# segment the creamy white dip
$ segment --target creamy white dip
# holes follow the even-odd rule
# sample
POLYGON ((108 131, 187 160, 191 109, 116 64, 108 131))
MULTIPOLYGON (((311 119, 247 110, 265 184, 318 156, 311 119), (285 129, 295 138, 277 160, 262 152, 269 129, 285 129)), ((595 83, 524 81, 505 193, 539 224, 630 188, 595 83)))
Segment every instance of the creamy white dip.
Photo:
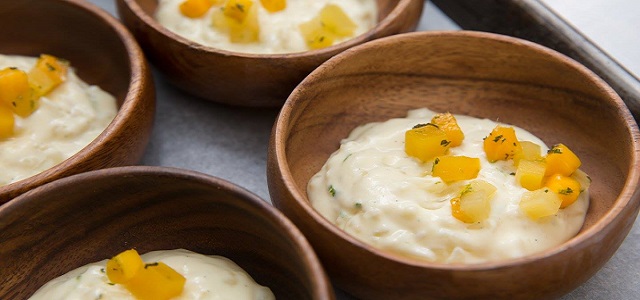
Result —
MULTIPOLYGON (((257 0, 260 33, 259 42, 253 43, 231 43, 227 34, 212 26, 212 16, 214 9, 210 9, 203 17, 194 19, 182 15, 179 10, 179 5, 185 0, 159 0, 155 16, 157 21, 171 31, 183 37, 203 45, 236 52, 269 54, 299 52, 309 50, 299 30, 299 24, 306 22, 314 18, 325 5, 330 3, 340 6, 343 10, 357 25, 354 36, 364 33, 375 26, 377 19, 377 1, 373 0, 288 0, 284 10, 273 13, 268 12, 257 0)), ((335 40, 338 43, 347 39, 335 40)))
MULTIPOLYGON (((405 132, 417 124, 429 122, 435 113, 426 109, 411 110, 406 118, 391 119, 385 122, 367 124, 354 129, 349 136, 341 142, 340 149, 332 154, 320 171, 310 179, 307 190, 308 196, 314 208, 342 229, 360 240, 382 250, 399 255, 426 261, 450 263, 476 263, 520 257, 541 251, 560 244, 577 234, 583 224, 588 206, 588 191, 582 192, 575 203, 551 216, 535 221, 527 217, 519 207, 520 198, 526 190, 516 183, 514 174, 515 168, 512 161, 489 162, 483 152, 483 140, 498 123, 489 120, 456 115, 458 123, 465 135, 462 145, 450 148, 450 154, 477 157, 481 160, 481 169, 477 178, 487 181, 496 187, 497 191, 491 203, 491 213, 488 219, 480 223, 468 224, 452 217, 450 199, 454 198, 470 180, 465 180, 448 184, 429 174, 433 163, 424 163, 407 155, 404 149, 405 132)), ((542 141, 523 129, 513 126, 519 140, 533 142, 541 145, 544 152, 548 149, 542 141)), ((584 188, 590 184, 583 179, 577 178, 584 188)))
MULTIPOLYGON (((185 277, 186 281, 182 294, 173 300, 199 299, 203 300, 210 299, 222 300, 220 299, 239 300, 248 299, 261 300, 276 299, 269 288, 259 285, 240 267, 232 261, 222 256, 208 256, 181 249, 176 250, 154 251, 141 255, 144 262, 163 262, 185 277)), ((104 260, 77 268, 49 282, 39 289, 30 299, 55 300, 76 300, 98 299, 105 300, 114 299, 121 300, 136 299, 125 287, 119 284, 111 284, 104 270, 107 260, 104 260)))
MULTIPOLYGON (((69 69, 66 80, 48 94, 40 98, 40 106, 34 113, 24 119, 15 115, 15 134, 7 139, 0 140, 0 186, 8 184, 31 176, 50 168, 75 154, 99 135, 113 119, 117 112, 117 106, 115 98, 96 86, 90 86, 77 77, 73 70, 69 69)), ((0 55, 0 70, 9 67, 14 67, 27 72, 35 65, 36 58, 29 57, 0 55)))

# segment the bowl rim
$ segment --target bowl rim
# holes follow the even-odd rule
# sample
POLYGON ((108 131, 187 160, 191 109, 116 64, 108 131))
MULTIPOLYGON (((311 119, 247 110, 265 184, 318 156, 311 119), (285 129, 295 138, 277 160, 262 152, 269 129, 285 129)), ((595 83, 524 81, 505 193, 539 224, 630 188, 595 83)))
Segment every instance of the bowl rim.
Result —
POLYGON ((252 192, 240 186, 222 178, 191 170, 172 167, 156 166, 123 166, 90 171, 73 175, 53 181, 37 187, 0 206, 0 220, 5 219, 16 211, 27 209, 34 205, 43 205, 47 204, 40 195, 46 194, 52 190, 68 189, 77 188, 79 184, 87 184, 104 179, 143 176, 177 178, 218 188, 226 191, 250 205, 256 208, 286 236, 290 242, 294 244, 297 255, 303 262, 303 266, 310 280, 312 289, 310 292, 318 299, 333 299, 333 290, 326 274, 314 250, 302 232, 280 211, 252 192))
POLYGON ((580 248, 599 232, 611 225, 625 207, 635 204, 637 209, 640 204, 640 169, 633 167, 640 165, 640 132, 628 108, 614 90, 602 79, 583 65, 563 54, 539 44, 509 36, 485 32, 461 30, 459 31, 429 31, 405 33, 378 39, 346 50, 327 60, 307 76, 293 91, 285 102, 274 124, 272 135, 271 147, 278 176, 287 193, 293 198, 293 204, 304 211, 319 227, 361 251, 366 251, 384 259, 406 266, 451 271, 475 272, 496 269, 503 269, 530 264, 540 259, 554 256, 569 249, 580 248), (444 37, 487 39, 527 49, 552 57, 560 63, 567 65, 585 76, 594 85, 606 93, 619 108, 618 113, 625 121, 627 132, 632 142, 631 157, 632 162, 628 168, 628 175, 620 193, 609 210, 587 230, 581 232, 562 244, 540 252, 517 258, 470 264, 421 261, 382 251, 357 239, 339 228, 316 211, 306 199, 306 186, 299 188, 295 182, 287 159, 285 143, 290 133, 289 129, 294 114, 293 110, 302 111, 310 102, 300 99, 300 89, 316 81, 316 77, 333 69, 337 65, 356 56, 359 51, 394 43, 401 43, 414 38, 429 39, 438 39, 444 37))
POLYGON ((222 55, 228 57, 232 56, 253 59, 297 59, 315 56, 329 56, 365 42, 376 36, 385 28, 398 21, 402 14, 401 13, 407 9, 414 0, 399 0, 398 2, 385 18, 375 24, 376 25, 364 33, 352 38, 325 48, 305 51, 284 53, 267 53, 263 54, 257 53, 249 53, 226 50, 219 48, 204 45, 190 40, 168 29, 162 25, 152 16, 146 13, 140 6, 136 0, 116 0, 127 5, 136 17, 157 33, 166 39, 173 40, 183 46, 201 53, 216 54, 222 55))
POLYGON ((80 10, 85 14, 92 16, 94 21, 106 25, 106 29, 111 31, 117 36, 119 41, 126 50, 129 73, 128 88, 125 96, 113 119, 99 135, 73 155, 49 168, 33 175, 0 187, 0 195, 7 193, 12 193, 20 189, 29 189, 59 178, 70 172, 74 167, 87 160, 108 145, 109 138, 112 134, 126 131, 130 119, 135 118, 134 112, 138 110, 141 105, 145 103, 144 98, 140 97, 140 93, 145 90, 147 85, 153 85, 153 80, 149 74, 149 70, 142 51, 132 34, 113 16, 94 4, 84 0, 48 0, 55 1, 60 5, 65 5, 80 10))

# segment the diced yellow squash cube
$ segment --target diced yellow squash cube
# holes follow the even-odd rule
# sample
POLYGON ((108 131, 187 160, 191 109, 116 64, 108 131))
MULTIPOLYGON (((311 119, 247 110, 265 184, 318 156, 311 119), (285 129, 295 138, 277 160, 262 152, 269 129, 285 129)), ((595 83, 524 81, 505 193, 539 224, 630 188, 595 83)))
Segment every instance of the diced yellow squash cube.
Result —
POLYGON ((579 182, 573 178, 559 174, 555 174, 547 178, 544 185, 550 190, 558 195, 562 202, 560 208, 565 208, 574 203, 577 199, 581 192, 581 186, 579 182))
POLYGON ((179 5, 179 9, 182 14, 187 17, 192 18, 199 18, 205 15, 214 3, 210 0, 185 0, 179 5))
POLYGON ((225 16, 232 18, 241 23, 245 20, 249 14, 254 3, 254 0, 229 0, 225 3, 223 11, 225 16))
POLYGON ((106 262, 106 274, 110 281, 114 283, 123 284, 129 281, 143 268, 144 264, 141 258, 136 250, 132 249, 121 252, 106 262))
POLYGON ((212 14, 212 25, 215 27, 228 34, 230 42, 235 43, 250 43, 259 41, 260 37, 260 28, 258 18, 257 6, 252 5, 248 10, 245 18, 241 21, 226 15, 224 9, 216 9, 212 14))
POLYGON ((27 117, 36 110, 39 105, 39 102, 36 96, 33 89, 29 83, 28 74, 15 68, 7 68, 0 71, 0 104, 8 107, 16 114, 22 117, 27 117))
POLYGON ((517 167, 520 160, 530 160, 528 161, 542 160, 541 150, 541 146, 535 143, 528 141, 519 141, 521 147, 521 151, 516 152, 514 156, 514 163, 517 167))
POLYGON ((581 166, 581 162, 577 155, 572 152, 568 147, 563 144, 557 144, 552 147, 547 153, 546 159, 547 165, 547 170, 545 175, 548 176, 555 174, 561 174, 565 176, 570 176, 574 172, 581 166))
POLYGON ((323 24, 326 30, 338 36, 343 37, 348 37, 353 35, 357 26, 345 12, 338 5, 332 4, 326 4, 319 13, 318 17, 321 24, 323 24))
POLYGON ((271 12, 275 12, 280 11, 286 8, 286 0, 260 0, 262 5, 267 11, 271 12))
POLYGON ((432 173, 433 176, 440 177, 443 181, 448 183, 455 181, 473 179, 477 177, 480 169, 480 158, 475 158, 463 156, 439 156, 435 158, 432 173))
POLYGON ((556 214, 559 210, 562 200, 558 195, 546 188, 542 188, 532 191, 528 191, 523 194, 519 205, 521 210, 530 218, 534 220, 544 217, 556 214))
POLYGON ((405 132, 405 152, 410 156, 415 157, 424 162, 428 161, 438 156, 446 154, 449 148, 451 143, 447 138, 447 134, 436 125, 429 123, 425 124, 420 124, 405 132))
POLYGON ((461 221, 468 223, 474 223, 484 221, 489 217, 491 210, 491 201, 497 189, 494 186, 487 182, 482 180, 474 180, 464 187, 459 197, 454 198, 450 201, 452 208, 452 215, 461 221))
POLYGON ((464 138, 464 134, 459 126, 455 117, 450 113, 439 113, 432 118, 431 123, 435 124, 446 133, 448 138, 451 142, 451 147, 455 147, 461 145, 464 138))
POLYGON ((3 139, 12 136, 14 132, 15 120, 14 114, 10 108, 4 105, 0 104, 0 139, 3 139))
POLYGON ((68 64, 65 62, 51 55, 43 54, 38 59, 35 66, 28 72, 29 81, 35 91, 36 96, 39 97, 43 96, 47 94, 63 82, 65 81, 68 69, 68 64))
POLYGON ((182 293, 186 279, 180 274, 167 265, 162 262, 148 264, 144 265, 134 277, 124 285, 137 299, 146 300, 167 300, 180 295, 182 293))
POLYGON ((483 146, 487 158, 491 163, 500 160, 505 160, 512 159, 516 153, 522 151, 520 143, 517 139, 515 131, 512 127, 505 127, 497 125, 488 136, 484 139, 483 146))
POLYGON ((314 18, 306 22, 299 24, 300 31, 307 45, 311 49, 319 49, 328 47, 334 44, 335 38, 334 34, 328 31, 319 20, 318 18, 314 18))
POLYGON ((523 187, 531 191, 536 190, 541 188, 543 184, 544 174, 545 176, 546 163, 542 160, 520 160, 520 162, 518 165, 515 176, 517 182, 523 187))

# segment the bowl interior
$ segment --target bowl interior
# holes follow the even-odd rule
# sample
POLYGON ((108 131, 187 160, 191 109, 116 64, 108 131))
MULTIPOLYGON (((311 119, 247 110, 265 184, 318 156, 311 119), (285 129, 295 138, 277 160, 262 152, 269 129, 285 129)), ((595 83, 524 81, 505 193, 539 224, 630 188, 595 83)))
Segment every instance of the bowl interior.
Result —
POLYGON ((614 207, 619 196, 626 190, 624 206, 636 187, 625 185, 632 172, 637 172, 636 144, 632 138, 638 132, 629 113, 615 93, 589 71, 563 56, 531 43, 493 35, 469 32, 453 33, 439 32, 409 34, 382 39, 350 50, 324 64, 299 85, 288 100, 278 121, 281 130, 275 143, 281 143, 287 167, 301 201, 307 202, 306 185, 311 176, 317 172, 351 130, 362 124, 405 116, 409 109, 426 107, 432 110, 492 119, 522 127, 536 135, 549 145, 562 142, 568 145, 582 160, 582 168, 594 179, 590 191, 591 203, 582 232, 586 231, 614 207))
POLYGON ((0 208, 0 236, 2 257, 12 257, 0 261, 0 277, 3 283, 0 287, 0 299, 26 298, 47 281, 85 264, 108 258, 124 250, 134 248, 143 253, 154 250, 183 248, 204 254, 222 255, 233 260, 250 274, 258 283, 270 287, 278 299, 310 299, 316 297, 330 297, 330 287, 313 251, 295 227, 273 208, 256 196, 225 181, 192 172, 149 167, 124 167, 81 174, 54 182, 27 193, 0 208))
POLYGON ((131 74, 129 59, 126 46, 112 26, 121 26, 114 20, 105 20, 106 13, 83 1, 43 0, 30 0, 26 1, 10 1, 0 6, 0 53, 4 54, 32 56, 36 57, 43 53, 51 54, 68 60, 82 79, 90 84, 97 85, 114 95, 118 100, 118 105, 122 104, 128 91, 131 74))

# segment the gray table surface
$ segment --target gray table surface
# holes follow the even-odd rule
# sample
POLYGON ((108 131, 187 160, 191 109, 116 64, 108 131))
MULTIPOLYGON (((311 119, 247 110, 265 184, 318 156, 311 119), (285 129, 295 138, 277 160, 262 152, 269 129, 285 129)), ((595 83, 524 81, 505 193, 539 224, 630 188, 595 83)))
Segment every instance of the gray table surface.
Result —
MULTIPOLYGON (((270 202, 266 179, 266 169, 267 147, 271 128, 278 114, 278 109, 252 109, 232 107, 209 102, 188 95, 172 87, 161 74, 153 70, 157 96, 157 110, 153 134, 141 164, 176 167, 198 171, 225 179, 244 187, 270 202)), ((640 299, 640 286, 636 281, 640 276, 640 223, 637 219, 635 225, 621 246, 612 258, 595 276, 572 292, 566 295, 561 299, 640 299)), ((460 28, 433 5, 427 2, 418 30, 457 30, 460 28)), ((90 1, 117 17, 114 0, 90 0, 90 1)), ((336 292, 338 299, 353 299, 339 290, 336 292)), ((570 16, 579 19, 580 16, 570 16)))

